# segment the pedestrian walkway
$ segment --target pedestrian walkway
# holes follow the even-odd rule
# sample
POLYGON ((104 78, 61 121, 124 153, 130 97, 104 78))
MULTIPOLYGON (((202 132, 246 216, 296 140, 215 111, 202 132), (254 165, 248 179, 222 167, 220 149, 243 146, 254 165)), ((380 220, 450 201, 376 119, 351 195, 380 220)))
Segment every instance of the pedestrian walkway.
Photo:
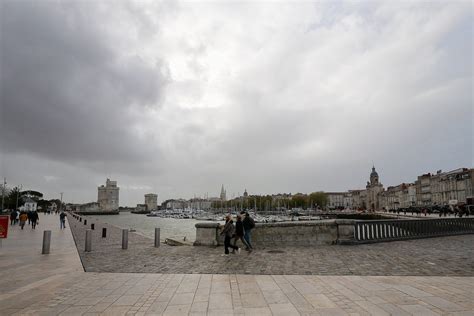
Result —
POLYGON ((87 273, 83 271, 69 228, 59 231, 59 217, 55 215, 43 215, 40 219, 40 225, 35 232, 29 226, 22 231, 16 227, 11 227, 8 239, 3 241, 3 246, 0 252, 0 315, 207 315, 404 315, 472 315, 474 311, 474 277, 412 276, 325 276, 303 275, 256 275, 228 274, 155 274, 133 273, 87 273), (52 229, 51 254, 41 256, 41 241, 43 229, 52 229))

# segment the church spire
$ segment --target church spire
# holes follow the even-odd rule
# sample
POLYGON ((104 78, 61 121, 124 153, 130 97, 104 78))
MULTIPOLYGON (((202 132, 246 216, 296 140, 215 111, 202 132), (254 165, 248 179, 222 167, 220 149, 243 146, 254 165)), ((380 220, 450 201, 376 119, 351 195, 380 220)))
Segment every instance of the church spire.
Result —
POLYGON ((222 201, 226 201, 226 189, 225 191, 224 187, 222 183, 221 189, 220 198, 222 201))

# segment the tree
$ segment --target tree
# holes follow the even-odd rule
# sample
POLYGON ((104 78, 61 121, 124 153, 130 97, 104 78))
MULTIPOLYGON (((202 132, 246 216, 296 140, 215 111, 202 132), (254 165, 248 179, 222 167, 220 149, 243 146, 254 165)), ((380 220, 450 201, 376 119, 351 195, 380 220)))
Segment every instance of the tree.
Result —
POLYGON ((292 196, 292 205, 298 208, 306 209, 309 203, 307 195, 299 193, 298 193, 292 196))
POLYGON ((20 188, 17 186, 9 190, 7 189, 5 194, 6 194, 5 198, 4 207, 8 209, 15 209, 17 206, 17 200, 18 202, 18 207, 22 206, 24 203, 21 198, 21 195, 20 188))
POLYGON ((43 194, 40 192, 32 190, 26 190, 28 191, 24 191, 20 192, 20 195, 29 197, 35 200, 38 200, 43 197, 43 194))
POLYGON ((327 205, 328 201, 328 198, 326 193, 322 192, 314 192, 309 195, 310 200, 312 201, 313 205, 317 205, 322 208, 323 208, 327 205))

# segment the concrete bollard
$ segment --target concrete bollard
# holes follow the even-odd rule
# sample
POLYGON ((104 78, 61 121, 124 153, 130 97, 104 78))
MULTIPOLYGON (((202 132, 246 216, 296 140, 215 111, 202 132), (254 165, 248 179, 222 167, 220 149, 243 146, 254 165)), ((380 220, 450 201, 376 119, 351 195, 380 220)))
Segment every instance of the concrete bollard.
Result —
POLYGON ((51 231, 49 230, 45 230, 43 236, 42 253, 43 254, 49 254, 50 252, 51 235, 51 231))
POLYGON ((102 230, 102 238, 106 238, 107 229, 104 227, 102 230))
POLYGON ((160 245, 160 228, 155 228, 155 236, 154 247, 159 247, 160 245))
POLYGON ((91 252, 92 235, 92 231, 88 229, 86 230, 85 247, 85 252, 91 252))
POLYGON ((84 225, 87 225, 87 220, 84 220, 84 225))
POLYGON ((128 249, 128 229, 122 229, 122 249, 128 249))
POLYGON ((94 230, 95 229, 95 225, 93 222, 91 225, 91 230, 94 230))

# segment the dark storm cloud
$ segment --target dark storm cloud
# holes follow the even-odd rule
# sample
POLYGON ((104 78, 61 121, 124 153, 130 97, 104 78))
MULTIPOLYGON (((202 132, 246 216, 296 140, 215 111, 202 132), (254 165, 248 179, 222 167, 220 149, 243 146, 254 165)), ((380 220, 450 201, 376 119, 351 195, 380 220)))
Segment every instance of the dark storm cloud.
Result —
MULTIPOLYGON (((85 163, 110 162, 109 168, 116 162, 142 161, 149 147, 136 134, 136 128, 140 126, 140 117, 129 115, 131 110, 139 113, 149 107, 156 107, 164 98, 164 88, 168 80, 165 74, 163 63, 158 59, 151 65, 135 54, 121 51, 122 46, 114 42, 121 38, 107 31, 107 13, 98 9, 91 3, 78 3, 59 5, 53 2, 8 2, 4 3, 2 13, 1 55, 2 75, 2 151, 15 152, 24 152, 63 161, 85 163)), ((122 40, 127 41, 127 34, 123 34, 122 40)))

